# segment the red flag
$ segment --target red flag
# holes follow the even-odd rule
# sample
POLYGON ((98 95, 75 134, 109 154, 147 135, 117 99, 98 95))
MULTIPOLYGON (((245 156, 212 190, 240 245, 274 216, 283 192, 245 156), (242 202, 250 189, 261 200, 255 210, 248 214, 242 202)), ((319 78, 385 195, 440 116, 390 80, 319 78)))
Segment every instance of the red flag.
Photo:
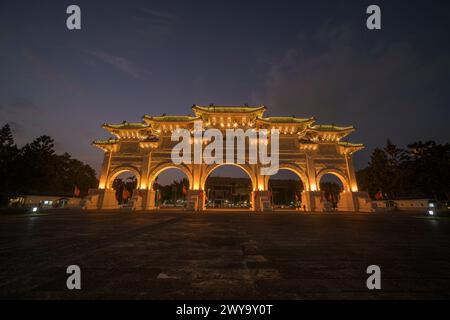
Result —
POLYGON ((130 195, 129 191, 125 188, 124 187, 122 194, 122 198, 123 200, 127 200, 130 196, 130 195))
POLYGON ((74 192, 74 197, 79 197, 80 195, 80 188, 79 190, 78 186, 75 185, 74 192))
POLYGON ((383 197, 382 193, 380 192, 382 191, 378 191, 375 195, 375 199, 377 200, 381 200, 383 197))
POLYGON ((185 195, 187 194, 186 186, 183 184, 182 189, 182 194, 185 195))

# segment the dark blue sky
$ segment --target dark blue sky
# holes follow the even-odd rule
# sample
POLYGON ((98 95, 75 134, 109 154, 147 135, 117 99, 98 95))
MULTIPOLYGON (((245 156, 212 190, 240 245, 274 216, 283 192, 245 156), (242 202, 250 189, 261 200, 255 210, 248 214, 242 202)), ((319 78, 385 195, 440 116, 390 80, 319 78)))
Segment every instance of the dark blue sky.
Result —
POLYGON ((58 152, 65 151, 99 169, 102 153, 89 144, 92 140, 109 136, 99 127, 103 122, 140 121, 143 114, 189 114, 191 104, 237 105, 246 103, 267 105, 269 115, 295 115, 299 117, 316 117, 318 123, 356 126, 358 130, 348 140, 366 143, 367 149, 356 156, 357 167, 363 167, 374 147, 383 145, 388 137, 401 146, 413 141, 432 139, 442 142, 449 142, 450 62, 449 20, 450 5, 445 1, 190 1, 10 1, 0 0, 0 120, 11 123, 19 145, 41 134, 48 134, 55 138, 58 152), (365 28, 366 9, 369 4, 378 4, 382 10, 382 31, 370 31, 365 28), (82 31, 66 30, 66 9, 69 4, 78 4, 82 11, 82 31))

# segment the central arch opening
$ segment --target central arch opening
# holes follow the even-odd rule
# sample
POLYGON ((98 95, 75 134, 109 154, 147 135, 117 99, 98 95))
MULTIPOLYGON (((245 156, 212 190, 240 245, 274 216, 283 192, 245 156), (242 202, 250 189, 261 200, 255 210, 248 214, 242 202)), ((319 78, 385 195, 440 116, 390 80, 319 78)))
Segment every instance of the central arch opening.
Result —
POLYGON ((252 206, 252 180, 247 172, 243 169, 235 165, 222 165, 212 170, 206 179, 203 190, 205 195, 205 207, 208 209, 250 209, 252 206))
POLYGON ((302 208, 302 193, 305 189, 302 181, 298 175, 294 172, 288 169, 280 169, 277 174, 269 177, 268 187, 271 204, 274 209, 298 209, 302 208))
POLYGON ((186 174, 182 170, 175 168, 167 168, 159 173, 155 178, 152 187, 155 192, 155 206, 159 208, 184 208, 186 205, 186 199, 187 193, 189 189, 189 180, 186 174))

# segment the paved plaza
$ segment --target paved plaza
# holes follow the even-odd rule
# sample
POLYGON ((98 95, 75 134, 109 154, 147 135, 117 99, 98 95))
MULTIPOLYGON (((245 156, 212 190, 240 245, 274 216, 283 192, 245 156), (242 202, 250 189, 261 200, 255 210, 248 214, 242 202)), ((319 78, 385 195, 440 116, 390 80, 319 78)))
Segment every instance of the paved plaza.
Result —
POLYGON ((0 298, 7 299, 283 299, 450 299, 450 219, 443 217, 434 218, 412 213, 378 214, 321 214, 286 212, 275 213, 229 212, 191 213, 180 211, 142 212, 93 212, 60 210, 34 215, 4 214, 0 216, 0 298), (370 265, 379 265, 382 273, 382 290, 369 291, 366 286, 366 268, 370 265), (69 291, 66 287, 66 270, 69 265, 80 265, 82 289, 69 291))

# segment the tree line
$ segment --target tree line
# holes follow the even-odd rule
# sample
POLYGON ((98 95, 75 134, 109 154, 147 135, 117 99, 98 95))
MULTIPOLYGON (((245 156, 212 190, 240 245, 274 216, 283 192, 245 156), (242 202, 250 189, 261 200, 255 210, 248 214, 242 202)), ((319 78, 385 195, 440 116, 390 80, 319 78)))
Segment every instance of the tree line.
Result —
POLYGON ((384 148, 377 148, 372 152, 370 160, 367 167, 357 172, 357 179, 360 190, 367 191, 372 198, 385 199, 414 198, 428 198, 440 201, 448 201, 450 197, 450 144, 438 144, 434 141, 422 142, 421 141, 410 144, 405 148, 400 148, 388 140, 384 148))
POLYGON ((8 203, 10 197, 20 195, 49 195, 72 196, 78 192, 80 197, 86 195, 89 188, 93 188, 97 187, 98 183, 95 170, 91 167, 78 160, 71 157, 68 153, 56 154, 54 148, 54 140, 50 137, 46 135, 41 136, 26 144, 20 148, 16 145, 10 126, 6 124, 0 130, 0 204, 4 205, 8 203))

